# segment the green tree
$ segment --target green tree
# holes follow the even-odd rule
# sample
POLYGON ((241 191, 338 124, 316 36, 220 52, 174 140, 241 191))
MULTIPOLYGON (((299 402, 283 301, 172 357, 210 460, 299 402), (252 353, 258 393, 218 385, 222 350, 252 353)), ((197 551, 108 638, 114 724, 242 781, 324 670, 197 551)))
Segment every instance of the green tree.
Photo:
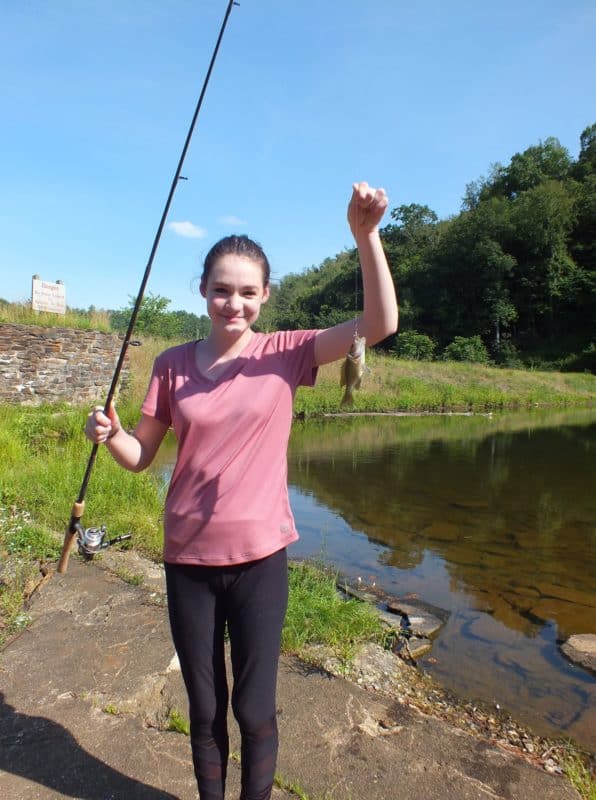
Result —
POLYGON ((327 258, 319 267, 312 267, 299 275, 291 274, 284 277, 270 299, 266 307, 265 324, 281 329, 302 328, 323 328, 351 318, 361 306, 362 298, 362 287, 356 250, 342 252, 333 258, 327 258))
POLYGON ((482 335, 491 338, 496 347, 499 343, 503 330, 508 328, 517 315, 510 294, 510 280, 516 261, 504 248, 502 243, 509 237, 510 225, 508 202, 503 198, 492 198, 480 203, 469 211, 463 212, 453 220, 433 250, 431 274, 427 277, 432 283, 434 295, 423 316, 425 330, 434 331, 437 338, 444 343, 456 336, 482 335))
MULTIPOLYGON (((143 334, 162 338, 183 341, 207 337, 210 330, 210 319, 205 315, 198 316, 184 310, 172 311, 167 310, 171 301, 167 298, 149 293, 142 299, 135 325, 135 331, 139 334, 143 334)), ((127 330, 135 304, 137 298, 129 297, 129 307, 111 312, 111 324, 114 329, 123 332, 127 330)))
POLYGON ((568 176, 572 163, 568 152, 555 137, 549 137, 543 142, 528 148, 522 153, 518 153, 513 156, 508 166, 504 167, 499 164, 494 165, 490 176, 479 191, 479 200, 502 196, 513 199, 521 193, 529 190, 548 180, 562 180, 568 176))
POLYGON ((206 338, 210 331, 211 325, 209 317, 205 315, 198 316, 192 313, 182 310, 176 310, 165 315, 171 319, 171 331, 174 338, 187 341, 189 340, 206 338))
POLYGON ((585 128, 580 135, 580 151, 577 162, 574 166, 572 171, 574 176, 580 180, 588 175, 596 173, 596 123, 585 128))
POLYGON ((430 287, 427 278, 432 251, 439 240, 445 224, 440 224, 436 213, 426 205, 416 204, 399 205, 391 211, 392 222, 381 230, 382 239, 394 281, 398 290, 400 309, 400 327, 401 331, 419 327, 421 312, 429 299, 424 287, 430 287))
POLYGON ((575 221, 575 200, 574 185, 570 182, 548 180, 520 194, 512 205, 511 215, 513 232, 511 247, 517 261, 514 290, 515 303, 519 314, 522 330, 531 335, 547 334, 551 339, 560 331, 561 319, 556 319, 555 310, 564 298, 567 306, 577 293, 580 281, 579 271, 569 252, 568 243, 575 221))
POLYGON ((395 227, 404 241, 413 240, 429 240, 432 236, 432 228, 438 221, 438 216, 429 206, 413 203, 414 204, 401 205, 391 210, 390 214, 393 220, 397 223, 395 227))
MULTIPOLYGON (((399 206, 391 210, 391 222, 380 231, 398 293, 400 309, 400 334, 426 335, 443 347, 457 337, 481 337, 499 363, 518 363, 521 357, 550 343, 551 359, 564 357, 568 346, 578 355, 590 345, 596 310, 596 124, 581 132, 579 157, 576 162, 553 136, 514 155, 507 165, 495 164, 487 176, 467 185, 460 214, 441 221, 428 205, 413 203, 399 206)), ((361 306, 362 300, 357 251, 352 248, 300 273, 286 276, 276 288, 259 321, 260 329, 324 327, 352 317, 361 306)), ((395 337, 383 345, 397 347, 395 337)))

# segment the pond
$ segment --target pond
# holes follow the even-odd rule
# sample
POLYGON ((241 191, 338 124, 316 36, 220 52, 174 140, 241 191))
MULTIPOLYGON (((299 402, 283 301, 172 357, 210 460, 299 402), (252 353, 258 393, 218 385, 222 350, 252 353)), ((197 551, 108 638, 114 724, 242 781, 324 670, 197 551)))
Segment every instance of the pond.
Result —
POLYGON ((596 633, 596 483, 593 476, 596 451, 596 410, 462 416, 384 416, 336 418, 294 423, 289 452, 290 497, 301 539, 290 548, 290 556, 323 559, 351 578, 376 584, 395 596, 412 595, 449 611, 449 619, 433 643, 432 651, 418 662, 444 686, 463 696, 497 704, 541 734, 567 734, 586 747, 596 751, 596 677, 567 661, 559 650, 560 643, 573 633, 596 633))
POLYGON ((572 633, 596 633, 596 484, 594 477, 596 446, 596 411, 574 412, 475 416, 381 417, 326 420, 295 425, 290 443, 289 478, 292 503, 302 540, 291 548, 295 557, 323 557, 348 576, 379 585, 393 595, 414 594, 451 612, 447 622, 421 666, 457 694, 498 704, 541 733, 569 735, 592 750, 596 749, 596 677, 566 661, 558 647, 572 633))

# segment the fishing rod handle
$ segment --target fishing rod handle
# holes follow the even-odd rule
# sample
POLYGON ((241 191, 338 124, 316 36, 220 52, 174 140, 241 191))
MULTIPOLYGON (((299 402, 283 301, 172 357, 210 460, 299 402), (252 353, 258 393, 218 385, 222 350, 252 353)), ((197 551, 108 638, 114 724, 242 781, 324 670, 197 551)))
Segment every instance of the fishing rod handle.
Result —
POLYGON ((63 574, 66 572, 71 551, 74 545, 78 532, 77 526, 83 514, 85 505, 84 501, 80 502, 76 501, 73 505, 71 512, 71 519, 65 535, 61 556, 57 568, 58 573, 63 574))

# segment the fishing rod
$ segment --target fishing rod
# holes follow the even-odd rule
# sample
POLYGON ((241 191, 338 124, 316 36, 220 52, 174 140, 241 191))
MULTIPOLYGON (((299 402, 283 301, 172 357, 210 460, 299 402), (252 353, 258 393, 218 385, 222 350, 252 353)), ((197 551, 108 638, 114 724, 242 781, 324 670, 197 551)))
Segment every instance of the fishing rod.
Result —
MULTIPOLYGON (((187 180, 180 174, 200 111, 209 81, 232 8, 240 3, 229 0, 224 17, 182 151, 159 224, 129 323, 103 410, 106 415, 112 403, 126 354, 142 301, 154 259, 174 194, 180 180, 187 180)), ((130 534, 125 534, 112 539, 106 539, 106 530, 105 526, 84 529, 81 522, 85 504, 85 497, 90 477, 96 458, 99 446, 96 442, 92 448, 78 496, 72 507, 70 520, 66 532, 61 555, 57 569, 60 574, 66 572, 71 551, 76 539, 78 541, 79 551, 86 559, 91 559, 96 553, 117 542, 130 538, 130 534)))

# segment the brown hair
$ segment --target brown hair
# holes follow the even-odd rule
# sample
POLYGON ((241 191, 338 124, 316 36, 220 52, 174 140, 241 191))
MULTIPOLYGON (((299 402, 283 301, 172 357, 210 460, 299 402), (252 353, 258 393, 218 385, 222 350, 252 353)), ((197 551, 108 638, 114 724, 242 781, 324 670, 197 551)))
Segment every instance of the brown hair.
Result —
POLYGON ((230 254, 241 256, 259 263, 262 269, 263 275, 263 284, 265 288, 269 283, 271 270, 269 262, 261 246, 246 235, 231 235, 223 238, 214 244, 205 257, 201 281, 202 286, 206 284, 212 268, 219 258, 230 254))

